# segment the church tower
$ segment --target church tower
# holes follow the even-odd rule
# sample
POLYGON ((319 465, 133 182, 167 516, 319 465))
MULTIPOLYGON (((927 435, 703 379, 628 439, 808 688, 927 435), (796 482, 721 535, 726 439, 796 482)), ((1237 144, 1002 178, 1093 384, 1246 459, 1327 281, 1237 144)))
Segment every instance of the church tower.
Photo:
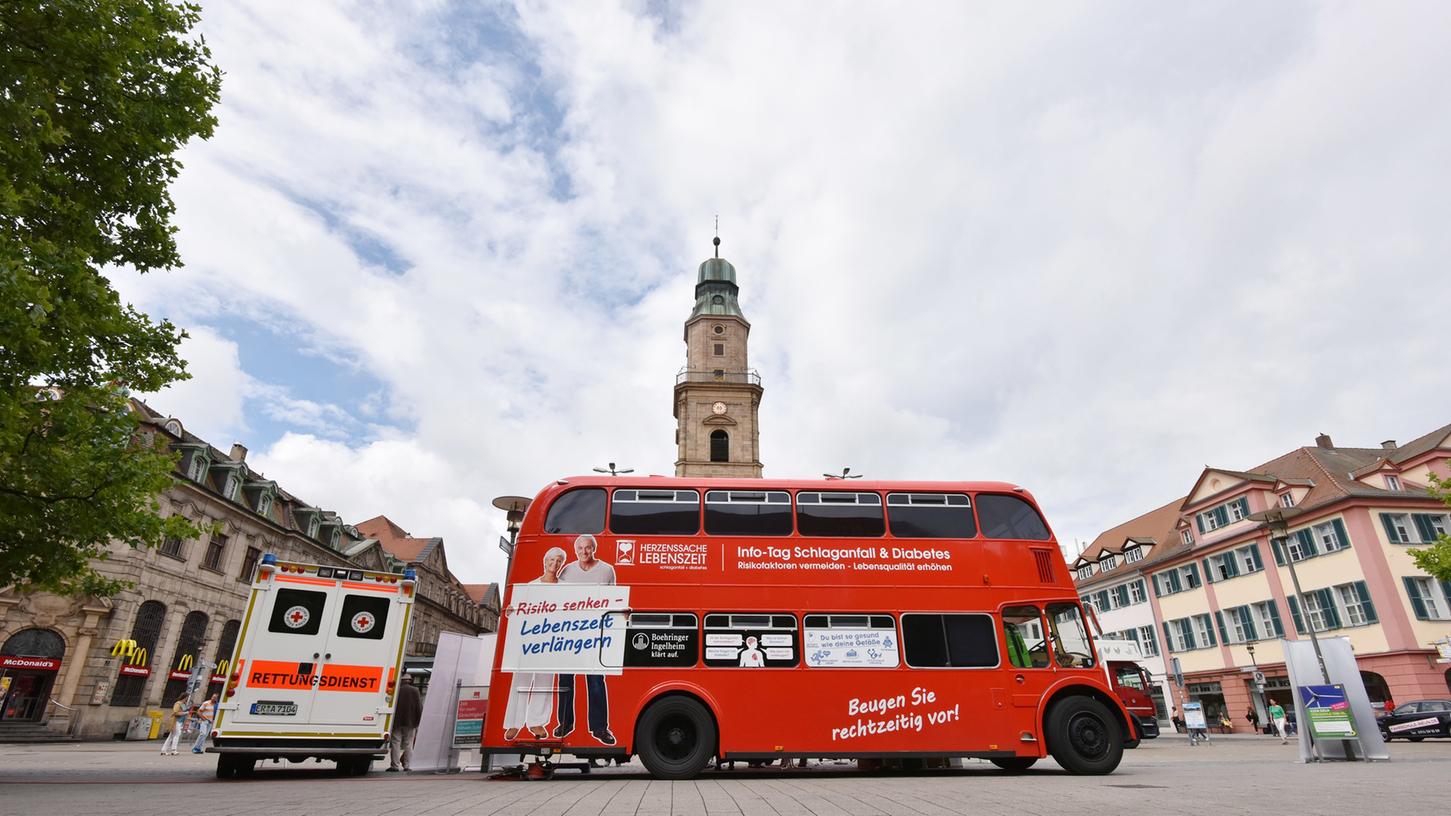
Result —
POLYGON ((720 238, 714 238, 715 256, 700 264, 694 309, 683 327, 688 360, 677 376, 674 394, 674 415, 678 422, 676 476, 740 477, 761 478, 763 466, 759 458, 758 410, 763 391, 758 373, 748 367, 747 348, 750 326, 739 306, 735 268, 719 256, 720 238))

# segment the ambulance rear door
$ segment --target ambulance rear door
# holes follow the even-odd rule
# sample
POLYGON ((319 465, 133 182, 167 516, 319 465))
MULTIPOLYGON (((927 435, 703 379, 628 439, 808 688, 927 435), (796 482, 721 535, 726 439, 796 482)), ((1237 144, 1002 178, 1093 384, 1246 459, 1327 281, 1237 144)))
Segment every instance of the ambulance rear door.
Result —
POLYGON ((236 693, 229 702, 235 703, 235 709, 224 719, 232 725, 276 726, 287 733, 311 722, 316 694, 314 679, 324 659, 329 620, 335 619, 334 602, 338 590, 334 581, 277 575, 267 589, 259 585, 251 629, 246 635, 246 653, 238 656, 244 662, 236 693))
POLYGON ((310 722, 333 726, 360 726, 382 732, 386 713, 386 690, 390 682, 395 682, 399 652, 409 606, 399 603, 398 585, 345 580, 340 582, 332 606, 335 612, 328 616, 327 637, 310 722))

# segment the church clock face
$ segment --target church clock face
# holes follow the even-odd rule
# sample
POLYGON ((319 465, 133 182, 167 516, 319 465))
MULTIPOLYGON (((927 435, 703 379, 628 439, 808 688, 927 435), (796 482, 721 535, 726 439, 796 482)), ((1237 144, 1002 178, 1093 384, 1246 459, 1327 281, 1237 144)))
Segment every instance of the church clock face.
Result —
POLYGON ((727 405, 723 402, 718 401, 712 404, 711 409, 712 413, 716 415, 724 415, 727 410, 727 405))

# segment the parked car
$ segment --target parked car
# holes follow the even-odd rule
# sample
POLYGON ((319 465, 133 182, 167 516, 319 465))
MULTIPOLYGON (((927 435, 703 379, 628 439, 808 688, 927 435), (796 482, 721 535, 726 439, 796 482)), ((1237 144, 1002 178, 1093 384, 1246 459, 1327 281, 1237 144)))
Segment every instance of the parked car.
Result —
POLYGON ((1378 718, 1377 723, 1384 739, 1405 738, 1416 743, 1427 737, 1451 737, 1451 700, 1440 699, 1409 702, 1398 706, 1393 713, 1378 718))

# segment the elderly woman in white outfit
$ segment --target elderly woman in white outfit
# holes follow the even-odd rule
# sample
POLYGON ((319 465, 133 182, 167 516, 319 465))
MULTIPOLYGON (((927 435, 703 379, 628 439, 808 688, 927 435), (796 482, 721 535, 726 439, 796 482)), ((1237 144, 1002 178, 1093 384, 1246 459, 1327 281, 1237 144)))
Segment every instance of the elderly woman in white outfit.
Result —
MULTIPOLYGON (((537 738, 544 738, 548 735, 547 727, 552 716, 555 692, 555 677, 553 673, 531 672, 515 672, 512 676, 510 691, 507 699, 504 723, 504 740, 514 740, 525 727, 537 738)), ((543 570, 541 576, 530 583, 559 584, 559 574, 567 558, 566 552, 560 547, 552 547, 543 556, 543 570)))

